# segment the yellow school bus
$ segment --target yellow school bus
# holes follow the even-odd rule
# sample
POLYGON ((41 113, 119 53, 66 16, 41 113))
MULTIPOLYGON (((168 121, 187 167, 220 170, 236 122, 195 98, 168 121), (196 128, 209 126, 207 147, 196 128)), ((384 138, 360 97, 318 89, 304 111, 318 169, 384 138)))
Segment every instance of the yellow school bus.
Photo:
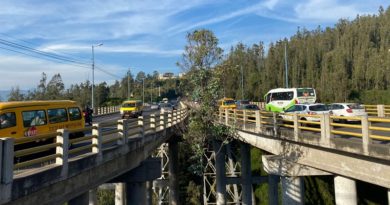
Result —
MULTIPOLYGON (((29 137, 37 135, 55 133, 57 129, 62 129, 66 128, 70 131, 86 127, 85 124, 81 109, 75 101, 65 100, 59 100, 57 101, 29 101, 7 102, 0 102, 0 137, 9 137, 16 138, 29 137)), ((81 132, 70 134, 70 137, 79 137, 85 135, 81 132)))
POLYGON ((218 101, 218 105, 220 109, 236 109, 236 104, 233 98, 223 98, 218 101))
POLYGON ((140 100, 129 100, 123 102, 120 109, 120 113, 122 117, 122 118, 135 117, 141 116, 143 111, 143 102, 140 100))

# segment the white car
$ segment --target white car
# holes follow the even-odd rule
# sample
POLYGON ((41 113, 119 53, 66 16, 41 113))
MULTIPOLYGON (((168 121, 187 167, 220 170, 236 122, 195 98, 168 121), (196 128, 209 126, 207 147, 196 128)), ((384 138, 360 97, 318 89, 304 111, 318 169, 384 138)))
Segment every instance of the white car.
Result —
POLYGON ((173 110, 173 108, 171 104, 169 103, 161 103, 160 106, 160 111, 163 112, 172 112, 173 110))
MULTIPOLYGON (((287 114, 291 114, 295 113, 300 114, 317 115, 329 113, 331 114, 330 110, 328 108, 325 104, 317 103, 313 104, 296 104, 292 106, 286 110, 281 114, 280 115, 283 119, 288 120, 293 120, 293 116, 287 114)), ((320 117, 301 116, 299 119, 318 122, 320 121, 320 117)))
MULTIPOLYGON (((363 106, 359 104, 355 103, 333 103, 329 105, 330 110, 332 111, 334 116, 357 117, 363 116, 367 115, 363 106)), ((347 120, 348 121, 360 121, 358 120, 350 119, 352 120, 347 120)), ((345 121, 345 120, 341 120, 341 121, 345 121)))

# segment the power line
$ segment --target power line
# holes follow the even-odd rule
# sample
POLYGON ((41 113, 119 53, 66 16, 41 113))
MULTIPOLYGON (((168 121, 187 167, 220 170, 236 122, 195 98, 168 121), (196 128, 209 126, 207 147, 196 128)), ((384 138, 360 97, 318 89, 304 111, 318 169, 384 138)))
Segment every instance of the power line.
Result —
MULTIPOLYGON (((23 45, 3 39, 0 38, 0 44, 13 48, 15 49, 13 49, 2 47, 0 47, 2 49, 33 57, 41 59, 50 60, 59 63, 67 64, 89 69, 89 63, 84 62, 71 58, 54 53, 47 52, 43 51, 23 45), (40 55, 45 57, 46 58, 42 58, 35 55, 40 55), (21 52, 23 51, 27 51, 28 52, 21 52), (17 51, 19 50, 23 50, 21 51, 17 51)), ((99 67, 96 69, 106 74, 116 78, 122 78, 106 70, 99 67)), ((30 44, 32 44, 26 41, 22 41, 30 44)), ((1 34, 7 36, 9 35, 1 34)))

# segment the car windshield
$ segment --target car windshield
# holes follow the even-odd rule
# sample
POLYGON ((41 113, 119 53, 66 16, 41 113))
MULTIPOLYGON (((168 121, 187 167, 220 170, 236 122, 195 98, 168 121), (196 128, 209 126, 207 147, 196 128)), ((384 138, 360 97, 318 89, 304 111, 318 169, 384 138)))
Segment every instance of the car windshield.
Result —
POLYGON ((164 108, 168 108, 171 107, 171 104, 166 103, 162 103, 161 105, 160 103, 160 107, 164 108))
POLYGON ((309 106, 309 110, 314 111, 327 111, 329 110, 327 106, 322 104, 318 104, 320 105, 315 105, 309 106))
POLYGON ((234 105, 235 103, 235 101, 233 100, 226 100, 226 102, 225 100, 223 104, 226 105, 234 105))
POLYGON ((364 109, 364 107, 360 104, 350 104, 346 106, 349 108, 352 109, 364 109))
POLYGON ((245 105, 244 108, 245 109, 258 110, 259 109, 257 105, 249 104, 247 105, 245 105))
POLYGON ((125 103, 121 106, 124 107, 134 107, 137 105, 134 103, 125 103))
POLYGON ((299 105, 294 105, 292 106, 286 110, 285 111, 285 112, 289 112, 302 111, 305 109, 305 106, 299 105))

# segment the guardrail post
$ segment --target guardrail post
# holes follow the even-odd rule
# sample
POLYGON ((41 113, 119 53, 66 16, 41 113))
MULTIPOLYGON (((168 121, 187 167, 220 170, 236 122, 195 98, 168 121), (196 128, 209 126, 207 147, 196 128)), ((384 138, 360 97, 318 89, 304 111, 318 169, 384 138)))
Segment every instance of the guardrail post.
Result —
POLYGON ((172 112, 168 112, 167 115, 168 113, 168 118, 166 119, 168 119, 167 123, 168 127, 171 127, 172 125, 172 112))
POLYGON ((167 130, 166 132, 168 125, 167 127, 168 121, 168 113, 164 112, 163 115, 163 119, 164 127, 163 125, 164 131, 163 132, 165 137, 167 132, 167 130))
POLYGON ((117 130, 118 129, 119 131, 118 133, 121 137, 119 141, 118 139, 118 144, 120 145, 124 145, 128 143, 128 120, 126 119, 120 119, 122 120, 118 120, 117 130))
POLYGON ((246 117, 247 119, 246 114, 247 114, 245 109, 244 111, 243 109, 243 121, 242 119, 243 125, 243 130, 246 130, 246 117))
POLYGON ((385 117, 385 106, 382 104, 378 105, 377 104, 377 109, 378 117, 385 117))
POLYGON ((234 108, 233 113, 234 120, 233 120, 235 128, 237 125, 237 110, 235 109, 234 108))
POLYGON ((141 138, 142 137, 144 137, 144 121, 143 116, 139 116, 138 119, 138 125, 140 129, 141 138))
POLYGON ((69 140, 69 131, 66 129, 61 129, 57 130, 58 133, 56 137, 56 142, 61 144, 56 147, 56 154, 60 154, 61 155, 60 157, 56 157, 56 163, 57 165, 61 165, 61 176, 62 178, 66 178, 68 174, 68 168, 69 140))
POLYGON ((274 137, 277 137, 278 135, 279 130, 279 126, 276 112, 273 112, 273 121, 274 133, 274 137))
POLYGON ((256 124, 255 127, 256 125, 255 131, 258 133, 262 132, 261 131, 261 126, 262 128, 261 121, 261 115, 260 110, 256 110, 255 113, 256 124))
POLYGON ((294 140, 297 141, 299 140, 300 131, 299 126, 300 126, 298 114, 296 113, 293 114, 293 118, 294 134, 294 140))
POLYGON ((153 128, 153 132, 156 133, 156 118, 155 114, 151 114, 150 117, 150 128, 153 128))
POLYGON ((172 125, 176 124, 177 116, 177 111, 175 110, 173 110, 172 115, 172 125))
POLYGON ((333 119, 331 118, 329 113, 325 113, 323 117, 323 123, 321 124, 321 143, 325 144, 326 145, 330 145, 330 139, 334 137, 333 136, 332 132, 333 126, 330 124, 333 123, 333 119), (322 130, 324 130, 324 135, 322 134, 322 130), (322 127, 323 125, 324 127, 323 129, 322 127))
POLYGON ((225 125, 229 125, 229 110, 227 109, 225 109, 225 125))
POLYGON ((0 141, 2 141, 2 143, 0 143, 1 148, 0 153, 1 164, 0 167, 0 204, 2 204, 11 200, 12 186, 13 177, 14 169, 14 139, 12 138, 2 138, 0 141))
POLYGON ((219 119, 219 123, 222 123, 223 117, 222 109, 219 108, 218 111, 219 119))
POLYGON ((102 137, 101 132, 102 134, 102 129, 99 124, 100 123, 95 123, 91 126, 93 127, 92 131, 92 135, 94 136, 92 139, 92 145, 95 145, 92 148, 92 153, 98 154, 97 155, 97 160, 100 162, 102 159, 102 137))
POLYGON ((371 140, 370 136, 371 132, 369 128, 371 124, 371 123, 368 119, 368 115, 363 115, 365 116, 361 116, 362 135, 362 137, 363 151, 365 155, 368 155, 370 150, 369 147, 370 149, 371 140))

